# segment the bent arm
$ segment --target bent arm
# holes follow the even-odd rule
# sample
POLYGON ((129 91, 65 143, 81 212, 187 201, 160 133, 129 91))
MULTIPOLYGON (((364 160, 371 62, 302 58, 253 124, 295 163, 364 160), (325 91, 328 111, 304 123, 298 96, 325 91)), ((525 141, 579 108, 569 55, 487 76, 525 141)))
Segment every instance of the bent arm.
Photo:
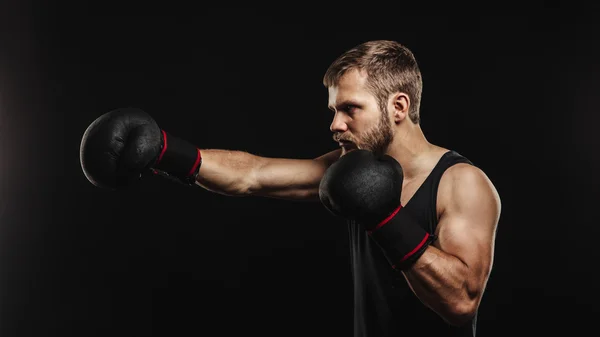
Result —
POLYGON ((264 157, 241 151, 213 149, 201 150, 202 156, 202 164, 196 180, 196 184, 210 191, 231 196, 246 196, 251 195, 294 200, 318 200, 318 187, 321 179, 326 169, 340 157, 340 150, 335 150, 314 159, 293 159, 264 157))
POLYGON ((413 266, 404 272, 405 277, 419 299, 451 324, 459 326, 470 320, 476 313, 492 267, 495 232, 500 213, 500 201, 494 188, 481 171, 473 167, 460 165, 463 167, 450 168, 454 171, 447 176, 447 188, 439 195, 446 195, 439 200, 445 205, 438 226, 438 240, 426 250, 413 266))

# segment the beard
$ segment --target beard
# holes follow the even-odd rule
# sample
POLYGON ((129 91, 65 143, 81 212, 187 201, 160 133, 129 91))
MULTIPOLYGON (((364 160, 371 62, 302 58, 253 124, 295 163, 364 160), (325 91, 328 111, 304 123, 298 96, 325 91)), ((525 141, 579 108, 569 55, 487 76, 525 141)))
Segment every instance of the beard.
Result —
MULTIPOLYGON (((386 113, 382 113, 379 122, 370 128, 362 134, 357 137, 350 134, 334 134, 334 139, 336 142, 345 141, 351 142, 355 145, 357 149, 361 149, 368 150, 377 155, 381 155, 385 154, 394 137, 392 125, 386 113)), ((344 147, 343 154, 347 151, 344 147)))

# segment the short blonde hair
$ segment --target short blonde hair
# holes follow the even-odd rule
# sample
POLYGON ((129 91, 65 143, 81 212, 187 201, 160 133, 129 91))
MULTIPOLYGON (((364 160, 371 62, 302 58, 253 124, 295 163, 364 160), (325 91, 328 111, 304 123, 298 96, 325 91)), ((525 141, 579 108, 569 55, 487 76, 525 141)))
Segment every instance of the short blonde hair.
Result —
POLYGON ((383 112, 387 111, 387 102, 390 95, 397 92, 402 92, 407 94, 410 100, 409 117, 416 125, 420 122, 420 105, 422 89, 422 78, 419 67, 413 54, 409 49, 396 41, 382 40, 376 40, 363 43, 347 51, 337 58, 328 68, 323 79, 323 84, 327 87, 336 85, 344 74, 350 70, 356 69, 367 72, 367 86, 378 101, 380 108, 383 112))

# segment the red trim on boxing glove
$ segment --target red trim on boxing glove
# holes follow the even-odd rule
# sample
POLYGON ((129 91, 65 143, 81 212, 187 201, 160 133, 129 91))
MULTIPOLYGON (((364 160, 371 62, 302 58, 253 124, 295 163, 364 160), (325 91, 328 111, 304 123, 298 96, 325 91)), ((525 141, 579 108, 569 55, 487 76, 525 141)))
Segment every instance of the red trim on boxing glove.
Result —
POLYGON ((166 132, 163 130, 161 130, 162 138, 162 146, 161 151, 158 158, 156 162, 156 164, 159 164, 161 162, 164 155, 167 150, 168 146, 168 138, 166 132))
POLYGON ((368 234, 379 246, 393 268, 401 269, 405 269, 411 266, 424 252, 429 245, 434 241, 435 237, 429 233, 419 225, 409 212, 405 211, 401 211, 402 206, 400 206, 382 221, 371 229, 367 230, 368 234))
POLYGON ((196 160, 194 164, 190 170, 187 175, 190 176, 195 176, 195 175, 197 172, 202 161, 202 157, 200 149, 196 148, 197 152, 196 160))

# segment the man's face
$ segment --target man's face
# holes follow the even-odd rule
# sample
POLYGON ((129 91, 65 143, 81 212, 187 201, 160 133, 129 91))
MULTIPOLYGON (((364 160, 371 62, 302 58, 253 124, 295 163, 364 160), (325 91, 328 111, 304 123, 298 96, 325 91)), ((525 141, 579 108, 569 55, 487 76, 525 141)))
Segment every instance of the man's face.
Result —
POLYGON ((343 155, 352 149, 364 149, 372 151, 378 154, 384 154, 393 139, 394 132, 389 114, 381 111, 376 99, 368 90, 366 86, 366 74, 352 69, 344 75, 336 86, 329 87, 329 107, 335 114, 330 129, 334 134, 333 139, 341 145, 343 155))

